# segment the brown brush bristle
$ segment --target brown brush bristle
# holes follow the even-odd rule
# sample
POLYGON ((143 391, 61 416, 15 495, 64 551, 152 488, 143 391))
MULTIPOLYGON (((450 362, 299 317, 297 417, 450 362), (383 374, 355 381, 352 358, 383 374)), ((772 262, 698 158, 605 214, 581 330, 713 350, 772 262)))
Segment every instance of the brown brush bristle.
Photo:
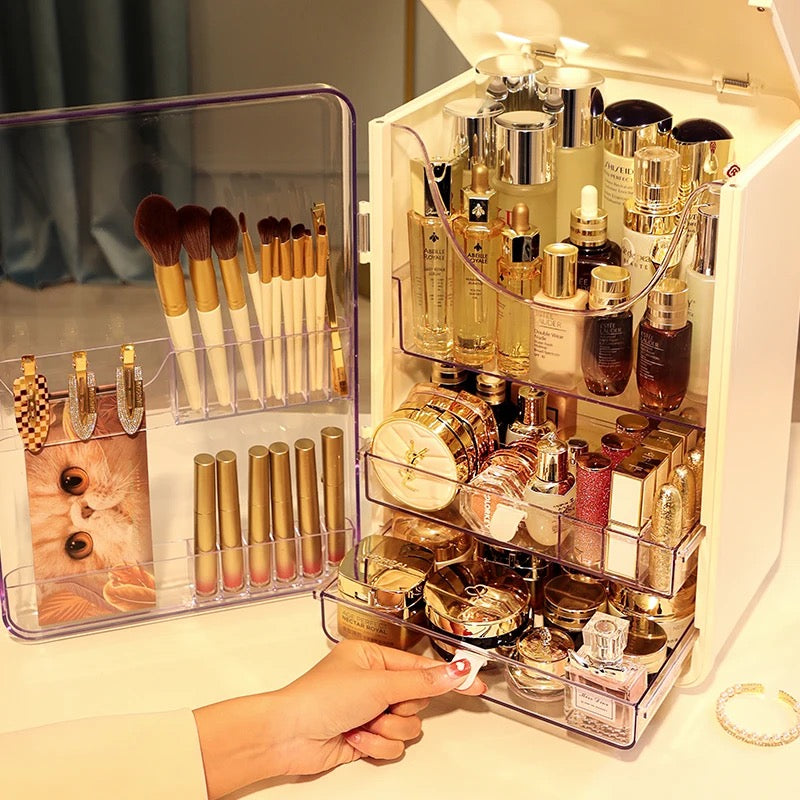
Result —
POLYGON ((240 230, 241 230, 242 234, 246 234, 247 232, 246 218, 244 212, 240 212, 238 216, 240 230))
POLYGON ((146 197, 139 203, 134 220, 134 231, 137 238, 156 264, 164 266, 171 266, 179 262, 181 242, 177 211, 168 199, 160 195, 153 194, 146 197))
POLYGON ((288 218, 282 218, 278 224, 278 234, 282 243, 288 241, 291 235, 291 231, 292 227, 291 222, 288 218))
POLYGON ((229 260, 237 257, 239 234, 239 228, 236 220, 229 210, 223 207, 215 207, 211 213, 210 225, 211 243, 214 250, 219 258, 229 260))
POLYGON ((210 215, 206 208, 194 205, 184 205, 177 211, 181 239, 182 243, 190 258, 196 261, 211 259, 210 215))
POLYGON ((318 231, 318 235, 327 235, 327 229, 325 225, 320 225, 318 231))
POLYGON ((263 218, 257 222, 257 227, 258 233, 262 244, 269 245, 277 235, 277 229, 278 225, 277 220, 273 217, 263 218))
POLYGON ((299 239, 303 237, 305 231, 305 227, 302 223, 298 223, 291 228, 291 235, 293 239, 299 239))

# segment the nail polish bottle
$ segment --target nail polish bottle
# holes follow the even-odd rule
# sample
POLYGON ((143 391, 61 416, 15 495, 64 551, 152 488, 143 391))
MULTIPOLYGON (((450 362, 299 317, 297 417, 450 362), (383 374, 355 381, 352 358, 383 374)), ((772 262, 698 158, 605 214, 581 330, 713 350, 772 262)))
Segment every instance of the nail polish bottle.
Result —
MULTIPOLYGON (((593 394, 600 396, 615 396, 621 394, 627 386, 633 367, 633 312, 629 309, 618 313, 592 317, 585 320, 581 362, 584 379, 587 389, 593 394)), ((610 309, 626 301, 629 297, 630 276, 625 267, 599 266, 592 270, 589 309, 610 309)))
POLYGON ((505 444, 509 445, 516 441, 524 439, 534 442, 547 434, 556 432, 556 426, 547 416, 547 392, 543 390, 526 385, 519 388, 517 403, 517 417, 508 427, 505 437, 505 444))
POLYGON ((687 286, 683 281, 668 278, 659 282, 649 294, 646 314, 639 327, 636 375, 640 398, 643 406, 654 411, 663 412, 676 410, 684 399, 689 379, 692 325, 688 320, 687 286))
MULTIPOLYGON (((498 263, 498 283, 521 298, 532 300, 541 287, 541 264, 539 231, 530 225, 528 208, 523 202, 514 206, 510 225, 503 230, 502 241, 502 254, 498 263)), ((497 361, 499 371, 514 376, 527 376, 530 368, 530 350, 531 306, 513 299, 502 293, 497 293, 497 361)))

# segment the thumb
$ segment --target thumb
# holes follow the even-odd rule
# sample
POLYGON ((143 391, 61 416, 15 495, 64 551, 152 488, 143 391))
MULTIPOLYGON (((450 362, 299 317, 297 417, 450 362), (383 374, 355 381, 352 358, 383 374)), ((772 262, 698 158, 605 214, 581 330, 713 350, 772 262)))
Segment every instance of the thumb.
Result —
POLYGON ((428 668, 401 670, 387 670, 380 673, 383 684, 383 694, 388 705, 415 699, 428 698, 442 695, 459 687, 470 672, 470 663, 463 658, 452 662, 428 668))

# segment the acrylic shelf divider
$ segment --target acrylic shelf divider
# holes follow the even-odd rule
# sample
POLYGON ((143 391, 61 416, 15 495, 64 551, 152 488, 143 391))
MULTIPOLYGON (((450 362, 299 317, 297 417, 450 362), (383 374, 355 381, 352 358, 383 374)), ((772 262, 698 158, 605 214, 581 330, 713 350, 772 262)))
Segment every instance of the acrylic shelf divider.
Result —
POLYGON ((522 667, 519 662, 498 652, 483 650, 457 637, 409 621, 401 620, 384 610, 357 603, 341 595, 334 580, 320 591, 322 623, 327 636, 335 643, 343 638, 339 631, 338 618, 341 611, 353 615, 362 615, 366 623, 390 637, 401 629, 422 637, 422 642, 414 647, 414 651, 437 658, 427 640, 435 640, 445 651, 460 648, 488 658, 488 664, 479 674, 489 687, 484 699, 529 718, 533 718, 605 744, 625 750, 633 747, 671 689, 676 683, 689 656, 698 632, 690 622, 658 672, 648 678, 648 689, 637 702, 622 700, 618 695, 578 683, 529 666, 522 667), (549 699, 527 697, 508 683, 508 669, 515 669, 527 680, 544 679, 550 686, 549 699), (575 707, 565 712, 565 700, 568 696, 580 698, 576 705, 605 709, 618 721, 625 721, 621 726, 605 724, 597 716, 585 714, 575 707))
POLYGON ((408 464, 389 460, 364 450, 364 488, 367 499, 377 504, 462 530, 489 544, 498 544, 535 555, 589 575, 613 581, 639 591, 664 597, 674 597, 696 568, 698 549, 705 533, 705 527, 698 524, 673 547, 652 541, 649 522, 637 533, 584 522, 567 513, 559 513, 498 493, 482 490, 471 497, 483 514, 487 508, 491 510, 485 531, 476 530, 468 524, 460 510, 459 503, 467 485, 408 464), (422 493, 440 498, 452 498, 444 508, 425 510, 402 503, 385 487, 398 481, 419 486, 422 493), (492 521, 497 519, 497 528, 492 528, 492 521))
POLYGON ((408 355, 502 378, 520 384, 525 384, 580 401, 609 409, 615 409, 621 413, 637 413, 656 421, 671 420, 702 431, 705 427, 706 413, 705 404, 685 399, 678 411, 662 413, 641 407, 634 371, 626 388, 620 395, 605 397, 592 394, 586 388, 580 375, 575 375, 575 384, 567 386, 536 380, 536 375, 512 375, 499 371, 495 358, 483 366, 466 365, 456 360, 454 356, 442 357, 424 352, 417 346, 413 332, 410 267, 406 263, 393 274, 398 316, 396 333, 401 351, 408 355))
POLYGON ((80 635, 90 632, 153 622, 189 612, 209 612, 244 604, 308 593, 328 582, 339 568, 328 560, 328 543, 332 537, 338 537, 337 548, 350 549, 355 530, 349 522, 344 531, 324 531, 313 536, 301 537, 297 531, 290 549, 296 570, 295 578, 280 580, 277 573, 277 549, 285 543, 275 541, 195 554, 191 539, 163 543, 153 548, 157 555, 152 561, 37 581, 32 566, 19 567, 4 574, 2 585, 2 611, 4 623, 12 635, 22 640, 37 641, 80 635), (224 564, 231 559, 243 565, 244 584, 240 590, 226 591, 223 584, 224 564), (200 559, 205 560, 204 569, 216 575, 216 590, 203 597, 196 590, 196 568, 200 559), (268 579, 260 586, 252 585, 250 568, 255 551, 260 563, 269 565, 268 579), (308 548, 320 553, 320 561, 308 568, 308 548))

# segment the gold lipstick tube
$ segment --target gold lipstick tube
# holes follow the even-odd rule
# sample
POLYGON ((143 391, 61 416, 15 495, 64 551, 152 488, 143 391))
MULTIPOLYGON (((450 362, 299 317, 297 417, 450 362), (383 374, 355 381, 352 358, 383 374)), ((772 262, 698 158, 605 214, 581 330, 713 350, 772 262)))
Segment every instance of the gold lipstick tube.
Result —
POLYGON ((269 454, 271 481, 271 503, 277 580, 283 582, 292 582, 297 576, 294 522, 292 502, 289 446, 283 442, 277 442, 270 445, 269 454))
POLYGON ((318 495, 315 445, 313 439, 301 438, 294 443, 298 504, 298 519, 301 544, 302 568, 305 577, 318 577, 322 572, 322 554, 321 549, 319 500, 318 495))
POLYGON ((221 450, 216 456, 219 527, 222 556, 223 590, 229 593, 235 593, 241 591, 244 585, 244 571, 236 454, 229 450, 221 450))
POLYGON ((327 536, 327 559, 329 564, 339 564, 346 553, 344 479, 344 432, 340 427, 330 426, 321 429, 323 476, 324 519, 327 536))
POLYGON ((249 448, 248 455, 249 470, 248 477, 248 518, 249 574, 251 588, 260 588, 268 586, 271 582, 272 564, 272 555, 270 539, 270 506, 269 493, 270 477, 268 448, 262 445, 256 445, 249 448))
POLYGON ((216 503, 215 460, 211 454, 202 453, 194 456, 194 540, 195 562, 195 592, 198 597, 214 597, 218 590, 216 503))
POLYGON ((683 499, 681 490, 670 483, 661 486, 656 497, 653 513, 650 538, 657 544, 663 547, 649 547, 649 572, 648 583, 655 591, 668 592, 672 591, 674 551, 664 548, 675 548, 680 541, 682 535, 683 499))

